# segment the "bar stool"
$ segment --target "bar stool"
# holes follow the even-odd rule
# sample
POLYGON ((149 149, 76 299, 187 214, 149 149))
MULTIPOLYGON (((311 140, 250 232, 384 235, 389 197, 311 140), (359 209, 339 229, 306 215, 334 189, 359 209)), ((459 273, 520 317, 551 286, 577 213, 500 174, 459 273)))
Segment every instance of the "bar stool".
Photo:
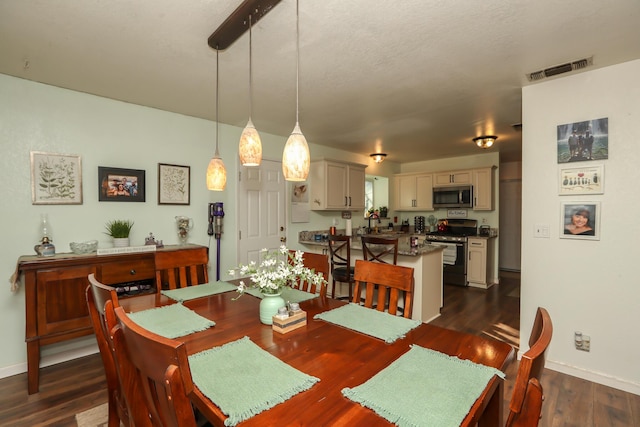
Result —
POLYGON ((362 243, 363 257, 365 261, 371 261, 385 263, 391 263, 383 259, 387 255, 393 255, 393 264, 397 266, 398 248, 398 238, 384 238, 369 236, 361 236, 362 243))
POLYGON ((351 266, 350 247, 351 236, 345 236, 329 235, 328 239, 329 255, 331 267, 332 283, 332 298, 336 299, 336 282, 349 283, 349 300, 352 300, 352 287, 354 283, 354 267, 351 266))

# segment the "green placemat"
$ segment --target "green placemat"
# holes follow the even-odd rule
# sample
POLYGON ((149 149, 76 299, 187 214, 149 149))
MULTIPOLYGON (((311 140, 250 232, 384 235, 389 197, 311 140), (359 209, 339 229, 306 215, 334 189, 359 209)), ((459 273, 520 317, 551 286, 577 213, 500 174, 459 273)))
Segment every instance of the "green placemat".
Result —
POLYGON ((374 309, 364 307, 353 303, 348 303, 350 304, 325 312, 314 315, 314 319, 319 319, 363 333, 383 340, 388 343, 391 343, 398 339, 403 337, 409 331, 417 327, 422 323, 419 320, 407 319, 403 317, 391 315, 385 312, 381 312, 374 309))
MULTIPOLYGON (((287 302, 300 302, 314 298, 318 297, 320 294, 315 294, 288 287, 282 289, 281 297, 287 302)), ((250 294, 261 299, 264 297, 258 288, 249 287, 244 291, 250 294)))
POLYGON ((201 316, 180 304, 170 305, 137 312, 131 313, 128 315, 134 322, 146 329, 167 338, 175 338, 204 330, 215 325, 215 322, 201 316))
POLYGON ((352 388, 346 388, 342 390, 344 396, 372 410, 390 422, 402 427, 418 427, 427 426, 450 427, 459 426, 492 377, 496 374, 504 379, 504 373, 496 369, 481 365, 414 345, 410 350, 390 365, 362 385, 352 388))
POLYGON ((229 418, 225 420, 225 425, 232 426, 276 405, 285 401, 296 394, 312 387, 319 379, 305 374, 288 365, 250 341, 247 336, 236 341, 189 356, 189 362, 193 381, 204 395, 217 405, 229 418))
POLYGON ((176 301, 181 302, 212 295, 236 290, 238 287, 227 282, 219 281, 215 282, 197 285, 171 290, 162 290, 161 293, 166 296, 176 301))

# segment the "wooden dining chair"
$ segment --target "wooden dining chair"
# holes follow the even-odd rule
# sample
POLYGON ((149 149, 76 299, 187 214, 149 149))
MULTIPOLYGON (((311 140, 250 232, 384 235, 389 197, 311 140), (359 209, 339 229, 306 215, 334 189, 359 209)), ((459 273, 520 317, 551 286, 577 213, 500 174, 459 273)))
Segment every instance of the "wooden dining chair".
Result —
POLYGON ((336 282, 348 283, 349 290, 348 299, 352 300, 352 288, 354 281, 354 267, 351 266, 351 248, 350 244, 351 240, 351 236, 328 235, 328 241, 330 268, 332 279, 332 298, 338 299, 336 296, 336 282))
POLYGON ((121 422, 127 427, 132 425, 124 392, 119 376, 115 359, 113 344, 110 335, 110 326, 115 325, 116 321, 113 309, 113 303, 117 304, 118 297, 114 288, 104 285, 96 280, 94 274, 89 274, 88 279, 90 284, 86 289, 86 299, 90 318, 92 323, 103 364, 107 381, 108 403, 108 427, 119 427, 121 422))
POLYGON ((408 318, 412 316, 414 284, 414 268, 361 260, 356 260, 354 279, 356 283, 352 303, 360 303, 360 297, 362 290, 366 291, 364 306, 382 311, 388 310, 389 314, 396 315, 399 311, 398 302, 402 299, 400 295, 404 295, 404 307, 402 311, 403 317, 408 318), (374 295, 378 299, 374 302, 374 295))
MULTIPOLYGON (((148 411, 148 419, 151 425, 157 427, 197 427, 196 417, 188 395, 194 391, 186 347, 183 342, 166 338, 151 332, 141 327, 131 320, 122 307, 116 307, 115 312, 118 324, 111 330, 115 346, 125 352, 130 362, 136 369, 137 379, 140 386, 140 396, 148 411)), ((211 408, 207 408, 207 418, 213 425, 222 427, 226 417, 221 411, 211 408)), ((136 418, 136 427, 138 423, 136 418)))
POLYGON ((155 255, 156 279, 156 287, 158 293, 162 290, 181 288, 208 282, 208 248, 204 247, 200 247, 192 250, 178 251, 158 251, 155 255))
POLYGON ((543 390, 539 380, 535 378, 531 378, 528 383, 524 398, 523 404, 520 412, 516 413, 508 425, 511 427, 537 427, 541 416, 542 404, 544 399, 543 390))
MULTIPOLYGON (((302 258, 304 266, 312 270, 316 273, 321 273, 325 281, 318 290, 314 283, 309 283, 308 281, 300 280, 292 287, 304 291, 312 293, 319 293, 322 298, 326 297, 327 291, 327 286, 326 281, 328 280, 329 270, 329 260, 327 255, 323 254, 318 254, 310 252, 303 252, 302 258)), ((292 257, 295 256, 295 250, 289 250, 290 256, 289 261, 292 262, 292 257)))
POLYGON ((398 238, 386 238, 370 236, 362 236, 361 239, 362 243, 363 257, 364 260, 391 264, 391 260, 387 258, 391 256, 393 261, 392 264, 396 265, 398 256, 398 238))
MULTIPOLYGON (((514 421, 523 410, 530 379, 535 378, 539 382, 544 368, 546 357, 546 352, 551 341, 553 332, 552 322, 549 314, 546 309, 539 307, 537 310, 529 341, 530 348, 522 355, 517 372, 512 395, 509 406, 509 414, 506 425, 508 427, 514 426, 514 421)), ((535 424, 525 424, 528 425, 537 425, 537 420, 535 424)), ((537 393, 533 391, 530 393, 537 393)))

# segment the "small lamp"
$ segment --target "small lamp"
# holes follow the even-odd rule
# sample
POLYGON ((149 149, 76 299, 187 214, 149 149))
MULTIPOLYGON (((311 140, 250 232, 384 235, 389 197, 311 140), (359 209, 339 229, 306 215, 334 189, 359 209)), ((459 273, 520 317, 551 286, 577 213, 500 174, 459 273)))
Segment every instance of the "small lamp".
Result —
POLYGON ((497 138, 497 136, 489 135, 485 135, 487 136, 481 136, 474 138, 473 139, 477 146, 484 149, 490 148, 494 143, 497 138))
POLYGON ((376 163, 382 163, 386 157, 388 155, 385 153, 372 153, 374 154, 370 154, 370 156, 375 162, 376 163))

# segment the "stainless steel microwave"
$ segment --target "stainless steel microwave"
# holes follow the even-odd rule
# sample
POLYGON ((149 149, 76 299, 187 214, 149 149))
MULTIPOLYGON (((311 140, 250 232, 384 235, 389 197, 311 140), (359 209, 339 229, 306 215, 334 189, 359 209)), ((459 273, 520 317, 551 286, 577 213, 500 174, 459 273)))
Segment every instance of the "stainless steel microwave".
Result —
POLYGON ((465 186, 445 187, 439 187, 433 188, 433 208, 473 208, 473 188, 470 184, 465 186))

